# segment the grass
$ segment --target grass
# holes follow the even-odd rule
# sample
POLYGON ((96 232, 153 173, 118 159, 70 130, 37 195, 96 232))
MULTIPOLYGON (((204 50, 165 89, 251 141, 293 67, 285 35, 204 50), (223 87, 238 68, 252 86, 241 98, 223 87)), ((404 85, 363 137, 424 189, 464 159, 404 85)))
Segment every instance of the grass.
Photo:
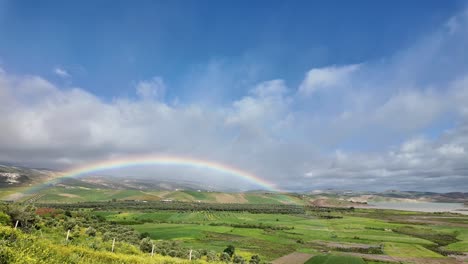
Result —
POLYGON ((388 255, 398 257, 421 257, 438 258, 442 258, 443 256, 436 253, 430 250, 425 248, 421 245, 416 244, 398 243, 384 243, 384 252, 388 255))
POLYGON ((308 260, 305 264, 366 264, 366 262, 361 258, 352 256, 348 256, 328 255, 317 255, 319 256, 315 256, 308 260))
MULTIPOLYGON (((81 263, 85 264, 98 263, 106 264, 129 263, 150 263, 154 264, 159 263, 197 263, 201 264, 207 262, 203 260, 198 260, 192 261, 164 256, 156 255, 152 257, 147 254, 141 252, 133 246, 127 244, 126 246, 131 248, 131 252, 109 252, 109 250, 94 250, 88 247, 81 245, 66 244, 54 241, 29 234, 25 234, 10 227, 0 226, 0 238, 9 238, 8 240, 3 239, 0 249, 0 263, 50 263, 54 264, 69 263, 81 263), (14 242, 8 241, 14 238, 14 242)), ((125 245, 117 244, 117 249, 125 245)))
MULTIPOLYGON (((295 251, 314 253, 318 253, 317 241, 354 244, 366 244, 371 246, 384 245, 384 252, 391 256, 439 258, 444 257, 424 247, 435 244, 428 239, 434 239, 434 235, 428 235, 426 240, 422 234, 446 234, 458 232, 459 242, 446 246, 451 250, 466 250, 465 246, 468 241, 468 232, 461 228, 445 226, 426 226, 422 228, 412 225, 410 230, 417 230, 409 234, 394 232, 390 230, 400 228, 408 228, 408 224, 390 223, 381 219, 365 218, 359 211, 358 216, 345 215, 340 219, 322 219, 311 214, 297 215, 258 214, 235 212, 211 212, 207 211, 189 212, 164 211, 150 212, 143 212, 127 211, 125 212, 96 212, 109 220, 125 224, 131 224, 137 231, 149 233, 152 239, 164 239, 181 240, 185 245, 195 248, 209 248, 219 251, 223 249, 229 244, 233 244, 239 251, 258 254, 264 259, 271 260, 295 251), (283 226, 293 228, 286 230, 271 230, 257 226, 257 228, 242 228, 254 224, 260 223, 266 226, 283 226)), ((394 218, 396 213, 392 213, 394 218)), ((401 217, 405 217, 404 213, 401 217)))
MULTIPOLYGON (((458 216, 388 210, 366 209, 357 209, 352 212, 341 212, 335 209, 331 213, 325 212, 308 211, 300 215, 274 214, 258 214, 223 211, 214 212, 210 211, 185 212, 179 211, 135 211, 123 209, 118 211, 101 211, 93 213, 104 216, 107 220, 129 225, 141 232, 148 232, 153 239, 179 240, 186 246, 196 249, 207 248, 221 252, 228 244, 233 244, 239 253, 259 254, 263 260, 271 260, 295 251, 316 254, 323 250, 332 251, 337 250, 317 242, 375 245, 383 245, 384 254, 397 257, 444 258, 430 248, 436 243, 450 251, 466 252, 468 247, 468 228, 464 227, 468 222, 468 216, 458 216), (412 223, 408 220, 420 216, 427 220, 438 221, 437 225, 430 223, 412 223), (286 227, 291 229, 273 230, 259 226, 260 222, 263 226, 286 227), (323 219, 320 215, 330 215, 343 217, 338 219, 323 219)), ((75 188, 55 187, 43 190, 39 202, 69 202, 123 200, 154 200, 169 199, 181 201, 236 203, 277 204, 289 203, 304 204, 304 200, 292 195, 259 192, 241 193, 227 193, 188 191, 169 191, 90 189, 82 186, 75 188)), ((335 261, 326 263, 349 263, 347 262, 335 262, 338 256, 321 254, 317 261, 335 261)), ((1 198, 20 190, 20 189, 0 193, 1 198)))
MULTIPOLYGON (((96 188, 91 184, 79 181, 75 181, 77 182, 66 187, 60 186, 56 186, 39 190, 38 194, 42 196, 37 202, 47 202, 70 203, 89 201, 106 201, 114 199, 121 200, 143 200, 152 201, 164 199, 170 199, 176 201, 218 203, 243 203, 266 204, 297 204, 301 205, 306 202, 293 195, 287 194, 258 192, 246 193, 228 193, 203 191, 183 190, 174 191, 172 190, 165 191, 157 190, 120 190, 100 188, 96 188)), ((21 194, 27 189, 26 187, 16 188, 11 187, 9 188, 3 188, 0 194, 0 199, 6 199, 12 194, 21 194)), ((32 195, 28 193, 25 198, 32 195)), ((72 178, 69 181, 75 182, 72 178)))

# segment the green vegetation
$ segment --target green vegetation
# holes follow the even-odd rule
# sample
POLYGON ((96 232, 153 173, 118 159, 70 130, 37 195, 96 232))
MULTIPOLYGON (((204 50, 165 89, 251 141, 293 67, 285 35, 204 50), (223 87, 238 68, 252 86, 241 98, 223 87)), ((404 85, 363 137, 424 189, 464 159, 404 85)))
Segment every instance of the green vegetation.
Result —
MULTIPOLYGON (((39 198, 34 202, 47 203, 51 202, 56 203, 96 202, 108 201, 114 199, 122 201, 156 201, 167 200, 183 202, 225 203, 236 203, 240 204, 244 203, 259 204, 286 204, 303 205, 307 202, 302 198, 293 194, 268 193, 264 192, 234 193, 228 193, 204 191, 190 191, 192 190, 176 191, 146 190, 122 190, 103 188, 97 188, 92 185, 82 181, 74 181, 68 186, 56 186, 44 189, 39 192, 39 198)), ((9 188, 4 190, 4 194, 0 194, 0 199, 5 198, 17 192, 22 192, 24 188, 9 188)), ((26 201, 32 196, 26 195, 19 201, 26 201)))
MULTIPOLYGON (((404 259, 444 259, 450 254, 458 254, 466 251, 468 242, 467 216, 448 214, 438 214, 369 209, 331 208, 279 203, 271 204, 187 202, 171 201, 123 201, 112 197, 113 200, 98 202, 64 203, 31 203, 34 199, 22 204, 11 203, 0 206, 0 225, 2 232, 0 258, 8 259, 10 263, 16 263, 30 254, 34 259, 27 263, 40 263, 45 259, 52 259, 47 263, 59 263, 71 259, 68 263, 182 263, 187 262, 190 257, 198 263, 210 262, 241 263, 265 263, 294 252, 308 253, 316 255, 306 263, 367 263, 380 263, 376 260, 368 261, 366 256, 385 256, 406 263, 404 259), (18 231, 12 228, 18 220, 18 231), (112 253, 112 243, 115 238, 115 247, 112 253), (69 230, 69 240, 65 239, 69 230), (353 253, 362 254, 356 257, 353 253), (152 250, 155 255, 150 257, 152 250)), ((209 199, 210 194, 199 192, 177 192, 202 199, 209 199)), ((134 194, 140 191, 131 190, 125 194, 134 194)), ((116 192, 113 197, 118 197, 122 192, 116 192)), ((245 199, 249 199, 249 194, 245 194, 245 199)))
POLYGON ((23 206, 16 204, 2 204, 0 208, 0 214, 3 220, 0 225, 0 263, 133 263, 195 263, 218 262, 222 252, 193 251, 180 245, 177 241, 154 241, 130 227, 120 225, 107 221, 102 217, 83 210, 69 211, 51 208, 36 208, 30 205, 23 206), (155 255, 151 257, 149 253, 154 248, 155 255), (189 254, 192 261, 189 261, 189 254))
POLYGON ((364 260, 362 260, 362 258, 350 256, 327 255, 326 255, 319 255, 313 257, 304 264, 339 264, 337 263, 344 264, 365 264, 364 260))
MULTIPOLYGON (((115 206, 117 211, 102 211, 85 203, 85 207, 95 208, 94 214, 105 217, 109 221, 131 226, 141 233, 148 233, 151 238, 158 239, 181 241, 184 247, 203 248, 219 252, 223 250, 227 244, 233 244, 240 254, 257 254, 264 259, 271 260, 295 251, 315 253, 321 250, 336 252, 350 252, 370 254, 386 254, 392 256, 439 258, 444 258, 438 251, 431 250, 431 246, 436 245, 433 241, 441 236, 447 241, 448 237, 443 237, 451 232, 445 231, 435 231, 432 226, 426 226, 422 231, 420 225, 412 225, 395 223, 395 219, 406 219, 406 213, 380 210, 379 219, 373 218, 376 210, 325 208, 304 207, 302 212, 286 214, 268 213, 261 213, 257 210, 264 205, 242 205, 230 204, 216 210, 206 210, 211 204, 204 204, 202 208, 196 204, 189 208, 185 204, 175 203, 166 203, 167 209, 147 212, 151 206, 162 206, 158 204, 144 203, 145 210, 140 209, 139 204, 131 206, 131 210, 125 210, 122 202, 110 206, 115 206), (409 233, 407 228, 411 228, 421 231, 409 233), (422 234, 430 234, 426 238, 422 234), (175 208, 179 210, 169 210, 175 208)), ((465 241, 461 239, 449 241, 459 243, 465 241)), ((461 216, 452 216, 452 218, 464 218, 461 216)))
MULTIPOLYGON (((53 243, 51 240, 45 239, 37 235, 26 234, 19 230, 15 230, 10 227, 0 226, 0 263, 51 263, 55 264, 70 263, 156 263, 206 263, 201 260, 191 261, 159 255, 152 257, 139 252, 134 248, 130 248, 122 252, 111 252, 107 250, 97 250, 92 246, 61 243, 53 243)), ((124 245, 119 243, 118 248, 124 245)))

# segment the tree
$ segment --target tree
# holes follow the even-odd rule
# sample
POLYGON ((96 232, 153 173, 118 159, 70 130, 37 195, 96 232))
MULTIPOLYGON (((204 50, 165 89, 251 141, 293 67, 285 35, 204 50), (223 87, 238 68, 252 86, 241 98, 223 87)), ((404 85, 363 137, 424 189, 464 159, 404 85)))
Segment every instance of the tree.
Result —
POLYGON ((11 224, 11 220, 10 216, 2 212, 0 212, 0 225, 9 225, 11 224))
POLYGON ((66 232, 68 230, 72 230, 77 226, 77 221, 74 219, 69 219, 63 223, 63 226, 66 232))
POLYGON ((222 262, 226 262, 226 263, 230 262, 231 258, 229 254, 225 252, 223 252, 220 257, 220 259, 222 262))
POLYGON ((140 242, 140 250, 147 253, 151 252, 153 244, 150 238, 146 237, 147 238, 143 238, 140 242))
POLYGON ((225 248, 223 252, 228 254, 230 258, 231 257, 234 255, 235 251, 235 247, 232 245, 228 245, 226 249, 225 248))
POLYGON ((234 255, 233 262, 233 263, 244 264, 245 264, 245 261, 243 257, 239 255, 234 255))
POLYGON ((88 236, 95 237, 96 235, 96 229, 95 229, 92 227, 88 227, 85 232, 88 236))
POLYGON ((144 233, 140 233, 139 238, 141 239, 145 238, 150 237, 150 234, 147 232, 142 232, 144 233))
POLYGON ((24 207, 12 204, 7 207, 7 211, 6 212, 9 216, 10 217, 12 222, 16 224, 16 221, 20 221, 18 226, 24 230, 29 230, 34 227, 38 219, 37 215, 35 214, 36 208, 30 205, 24 207))
POLYGON ((261 261, 259 256, 257 255, 253 255, 249 261, 249 264, 259 264, 260 262, 261 261))
POLYGON ((210 262, 217 261, 218 259, 217 255, 215 251, 211 251, 211 250, 207 252, 206 257, 208 262, 210 262))

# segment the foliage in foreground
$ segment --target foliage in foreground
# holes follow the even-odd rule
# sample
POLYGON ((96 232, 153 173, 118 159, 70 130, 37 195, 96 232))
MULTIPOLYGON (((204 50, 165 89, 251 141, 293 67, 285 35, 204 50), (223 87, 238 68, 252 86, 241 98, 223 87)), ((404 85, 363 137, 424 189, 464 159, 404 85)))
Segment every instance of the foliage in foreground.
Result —
MULTIPOLYGON (((7 204, 0 204, 0 264, 9 263, 205 263, 209 262, 213 263, 248 263, 244 257, 234 254, 234 246, 228 247, 231 254, 222 253, 200 248, 195 250, 183 247, 179 241, 172 241, 164 240, 154 241, 150 238, 148 233, 139 233, 130 227, 107 221, 103 217, 91 213, 87 210, 79 210, 73 211, 50 208, 37 208, 31 205, 7 204)), ((260 258, 254 254, 248 262, 250 264, 260 264, 260 258)))
POLYGON ((46 263, 48 264, 76 263, 144 263, 207 263, 201 260, 191 261, 175 258, 156 255, 152 257, 146 254, 131 255, 101 251, 96 251, 88 247, 77 245, 55 244, 48 240, 44 240, 34 235, 26 234, 19 230, 14 230, 12 227, 0 226, 0 264, 15 263, 46 263))

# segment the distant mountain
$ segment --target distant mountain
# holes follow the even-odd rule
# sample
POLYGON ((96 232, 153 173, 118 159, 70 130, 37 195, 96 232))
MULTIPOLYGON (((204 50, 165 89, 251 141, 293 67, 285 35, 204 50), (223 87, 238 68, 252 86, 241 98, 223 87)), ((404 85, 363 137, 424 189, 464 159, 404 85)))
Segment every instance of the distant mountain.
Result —
MULTIPOLYGON (((235 192, 247 194, 257 194, 266 195, 270 193, 263 190, 255 190, 240 192, 240 190, 229 187, 221 186, 214 186, 190 181, 153 179, 105 175, 92 175, 76 178, 58 178, 61 172, 48 169, 40 168, 30 168, 8 164, 0 165, 0 188, 17 187, 26 187, 50 181, 47 187, 79 188, 84 189, 119 190, 128 190, 145 191, 149 190, 172 191, 190 191, 223 192, 235 192)), ((464 203, 468 202, 468 192, 455 192, 443 193, 412 191, 389 190, 381 192, 344 190, 327 189, 325 190, 316 190, 303 193, 295 194, 297 196, 306 196, 311 198, 315 203, 326 204, 341 205, 348 202, 355 203, 366 203, 372 201, 399 201, 408 200, 423 201, 446 202, 460 202, 464 203)))
POLYGON ((190 181, 183 181, 179 180, 175 181, 154 179, 136 178, 132 177, 132 178, 113 176, 88 176, 78 179, 63 179, 59 184, 66 185, 76 185, 78 180, 83 184, 93 185, 100 188, 127 190, 195 190, 214 191, 219 189, 216 187, 190 181), (76 183, 70 181, 72 180, 76 183))
POLYGON ((59 178, 60 172, 47 169, 28 168, 20 166, 12 165, 0 164, 0 188, 11 187, 21 187, 44 183, 53 179, 57 179, 49 184, 49 186, 58 186, 81 187, 95 189, 139 190, 180 190, 231 191, 240 191, 232 188, 223 188, 190 181, 176 181, 141 178, 104 175, 91 175, 83 177, 73 178, 59 178))
POLYGON ((0 188, 5 187, 16 187, 32 185, 40 183, 57 177, 57 173, 51 170, 43 169, 27 168, 18 166, 8 165, 0 165, 0 188))

